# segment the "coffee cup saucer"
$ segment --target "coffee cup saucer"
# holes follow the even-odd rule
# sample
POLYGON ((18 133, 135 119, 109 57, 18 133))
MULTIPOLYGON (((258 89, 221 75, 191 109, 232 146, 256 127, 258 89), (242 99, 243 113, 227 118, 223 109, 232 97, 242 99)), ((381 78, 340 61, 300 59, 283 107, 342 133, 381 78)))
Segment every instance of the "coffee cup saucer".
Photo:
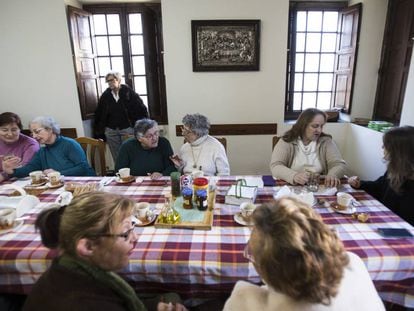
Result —
POLYGON ((130 183, 134 181, 135 181, 135 176, 130 175, 128 178, 121 179, 121 178, 117 176, 115 180, 116 183, 123 184, 130 183))
POLYGON ((242 216, 241 212, 236 212, 238 213, 234 214, 234 217, 233 217, 236 223, 237 223, 244 226, 251 226, 254 224, 250 221, 246 221, 246 219, 242 216))
POLYGON ((331 211, 342 214, 350 215, 355 213, 356 211, 356 207, 352 205, 351 205, 345 209, 340 209, 336 203, 332 204, 331 204, 329 208, 331 211))
POLYGON ((52 185, 52 183, 50 182, 47 183, 46 186, 51 189, 59 188, 63 186, 65 184, 63 183, 65 182, 61 181, 57 184, 52 185))

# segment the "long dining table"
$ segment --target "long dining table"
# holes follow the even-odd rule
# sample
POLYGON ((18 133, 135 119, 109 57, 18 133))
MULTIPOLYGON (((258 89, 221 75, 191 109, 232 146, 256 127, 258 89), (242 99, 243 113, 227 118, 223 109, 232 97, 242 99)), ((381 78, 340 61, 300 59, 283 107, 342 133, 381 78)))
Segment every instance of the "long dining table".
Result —
MULTIPOLYGON (((139 293, 147 293, 169 291, 177 292, 186 299, 205 299, 229 295, 237 280, 246 280, 260 285, 261 281, 253 266, 242 254, 250 235, 250 227, 241 225, 235 221, 234 215, 239 211, 239 206, 225 204, 225 193, 236 180, 247 176, 216 177, 217 184, 212 230, 200 230, 177 228, 156 228, 152 225, 136 227, 138 240, 127 267, 119 272, 134 288, 139 293)), ((383 300, 408 307, 414 307, 414 238, 399 238, 387 239, 378 234, 377 228, 405 228, 414 234, 414 228, 364 191, 353 190, 348 184, 342 184, 337 190, 351 193, 358 203, 357 211, 369 214, 369 222, 363 223, 349 215, 337 213, 323 204, 317 204, 313 206, 322 217, 324 222, 335 229, 347 250, 355 253, 362 258, 380 295, 383 300)), ((49 266, 58 251, 48 249, 42 245, 39 233, 35 231, 34 224, 37 214, 42 210, 51 206, 63 191, 64 187, 54 189, 48 189, 38 195, 40 202, 26 214, 23 224, 14 230, 0 235, 0 293, 28 294, 36 281, 49 266)), ((162 209, 165 195, 172 191, 168 176, 155 181, 145 177, 128 184, 117 183, 115 179, 103 187, 103 191, 125 195, 138 202, 149 202, 153 210, 157 213, 162 209)), ((274 196, 286 183, 278 181, 273 185, 258 189, 256 203, 264 203, 273 200, 274 196)), ((65 182, 93 183, 109 177, 64 177, 65 182)), ((328 202, 335 202, 336 198, 335 194, 315 196, 328 202)), ((10 195, 10 190, 0 188, 0 195, 10 195)), ((15 182, 21 185, 24 180, 15 182)))

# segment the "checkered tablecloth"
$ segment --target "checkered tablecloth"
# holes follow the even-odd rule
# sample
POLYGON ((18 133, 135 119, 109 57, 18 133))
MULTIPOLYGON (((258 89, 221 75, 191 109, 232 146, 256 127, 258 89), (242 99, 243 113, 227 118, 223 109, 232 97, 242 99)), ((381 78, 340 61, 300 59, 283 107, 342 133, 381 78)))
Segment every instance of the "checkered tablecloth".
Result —
MULTIPOLYGON (((238 211, 238 206, 224 205, 224 197, 227 189, 239 176, 223 177, 218 180, 213 226, 211 231, 184 229, 157 229, 152 226, 137 227, 138 241, 128 266, 119 273, 139 292, 160 292, 165 290, 177 292, 185 298, 211 298, 230 293, 237 280, 246 280, 256 283, 261 282, 254 268, 243 256, 243 250, 250 235, 250 229, 235 222, 234 216, 238 211)), ((359 203, 358 212, 368 212, 370 216, 369 223, 360 223, 349 215, 338 214, 320 205, 314 207, 321 215, 324 221, 337 231, 347 250, 355 253, 363 259, 381 297, 385 300, 410 307, 414 307, 414 239, 384 239, 375 231, 379 227, 390 227, 407 228, 414 234, 414 228, 404 221, 363 191, 355 191, 347 185, 342 185, 340 190, 352 193, 359 203)), ((8 233, 0 234, 0 292, 19 293, 28 293, 32 286, 49 265, 56 252, 42 246, 39 234, 35 232, 33 225, 37 214, 43 209, 50 206, 65 189, 48 189, 39 196, 41 203, 28 213, 23 225, 8 233)), ((104 187, 104 191, 123 194, 137 201, 149 202, 154 210, 160 211, 164 202, 164 195, 171 192, 170 184, 167 178, 155 181, 145 178, 142 182, 127 184, 119 184, 114 181, 104 187)), ((259 189, 256 203, 263 203, 271 200, 282 184, 278 182, 276 186, 259 189)), ((69 177, 64 181, 89 182, 99 182, 100 177, 69 177)), ((322 196, 328 201, 335 202, 335 196, 322 196)), ((5 195, 9 194, 10 190, 2 190, 0 194, 5 195)))

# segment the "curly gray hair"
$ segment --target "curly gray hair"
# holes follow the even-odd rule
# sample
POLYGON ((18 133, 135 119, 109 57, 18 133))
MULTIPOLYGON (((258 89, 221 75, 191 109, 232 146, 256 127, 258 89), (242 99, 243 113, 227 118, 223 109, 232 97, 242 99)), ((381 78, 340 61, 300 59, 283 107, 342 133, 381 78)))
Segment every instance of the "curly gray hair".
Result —
POLYGON ((154 120, 146 118, 138 120, 137 120, 134 127, 134 136, 138 139, 143 137, 148 130, 156 126, 158 126, 158 123, 154 120))
POLYGON ((207 117, 198 113, 194 114, 188 114, 183 117, 182 121, 184 125, 190 129, 195 134, 199 137, 201 137, 209 134, 210 123, 207 117))
POLYGON ((111 71, 107 73, 105 77, 105 81, 107 81, 109 76, 110 76, 114 77, 117 81, 121 81, 122 77, 121 73, 116 71, 111 71))
POLYGON ((41 116, 34 118, 29 124, 29 128, 30 126, 30 125, 35 123, 40 125, 42 128, 47 129, 51 129, 54 134, 59 135, 60 135, 60 127, 58 123, 52 117, 48 116, 41 116))

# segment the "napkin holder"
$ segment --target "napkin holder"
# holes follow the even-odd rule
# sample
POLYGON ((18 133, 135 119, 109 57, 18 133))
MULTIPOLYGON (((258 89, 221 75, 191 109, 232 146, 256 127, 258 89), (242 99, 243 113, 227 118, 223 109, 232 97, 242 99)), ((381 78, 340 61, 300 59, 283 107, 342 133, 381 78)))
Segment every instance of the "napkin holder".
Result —
POLYGON ((227 192, 225 196, 225 204, 234 205, 239 205, 244 202, 254 203, 257 195, 257 191, 258 187, 256 186, 249 186, 246 184, 246 180, 242 179, 238 180, 237 180, 236 184, 232 185, 227 192))
POLYGON ((20 196, 0 196, 0 208, 16 208, 16 217, 20 217, 36 206, 40 201, 37 197, 32 195, 28 195, 24 189, 16 185, 11 184, 7 184, 0 187, 1 190, 11 189, 16 191, 20 193, 20 196))

